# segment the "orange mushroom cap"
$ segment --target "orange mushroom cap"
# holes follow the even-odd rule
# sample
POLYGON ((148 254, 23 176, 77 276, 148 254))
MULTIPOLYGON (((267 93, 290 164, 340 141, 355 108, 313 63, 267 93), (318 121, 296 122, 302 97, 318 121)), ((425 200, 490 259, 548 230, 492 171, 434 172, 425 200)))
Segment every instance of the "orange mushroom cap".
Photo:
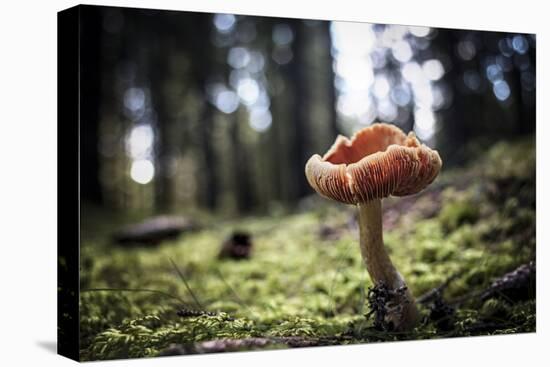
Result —
POLYGON ((364 203, 376 199, 381 199, 390 195, 397 196, 404 196, 414 194, 420 191, 430 184, 438 176, 442 163, 439 153, 420 143, 412 132, 407 135, 400 129, 393 125, 382 123, 377 123, 359 131, 350 139, 339 135, 334 144, 323 157, 317 154, 313 155, 306 164, 305 173, 309 184, 322 196, 338 201, 350 204, 364 203))

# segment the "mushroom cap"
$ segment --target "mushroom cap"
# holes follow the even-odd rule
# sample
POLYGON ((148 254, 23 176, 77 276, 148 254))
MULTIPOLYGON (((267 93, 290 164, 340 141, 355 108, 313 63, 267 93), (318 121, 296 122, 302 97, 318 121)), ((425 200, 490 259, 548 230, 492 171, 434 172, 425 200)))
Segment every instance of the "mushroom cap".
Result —
POLYGON ((350 204, 364 203, 376 199, 381 199, 390 195, 397 196, 404 196, 414 194, 424 189, 435 179, 441 168, 442 162, 438 152, 419 142, 412 131, 407 135, 400 129, 393 125, 382 123, 376 123, 359 131, 350 139, 339 135, 332 146, 323 157, 317 154, 313 155, 306 164, 305 173, 309 184, 322 196, 338 201, 350 204))

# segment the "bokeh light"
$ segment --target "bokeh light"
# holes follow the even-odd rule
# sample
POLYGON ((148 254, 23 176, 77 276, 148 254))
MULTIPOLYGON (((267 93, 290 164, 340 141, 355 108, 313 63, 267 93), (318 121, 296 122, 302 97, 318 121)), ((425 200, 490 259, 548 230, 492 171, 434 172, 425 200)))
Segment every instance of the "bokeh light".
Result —
POLYGON ((229 50, 228 57, 228 64, 234 68, 238 69, 246 67, 250 61, 250 57, 249 53, 247 49, 243 47, 234 47, 229 50))
POLYGON ((436 81, 442 78, 445 72, 445 71, 442 64, 439 60, 435 59, 431 59, 426 61, 425 61, 422 66, 423 71, 427 78, 433 81, 436 81))
POLYGON ((413 35, 420 38, 428 36, 430 34, 431 30, 429 27, 417 26, 409 26, 409 32, 413 35))
POLYGON ((472 41, 468 40, 464 40, 460 42, 459 42, 457 46, 457 52, 459 57, 466 61, 469 61, 473 59, 476 55, 477 51, 475 45, 472 41))
POLYGON ((149 125, 144 124, 133 127, 126 141, 126 148, 129 156, 133 159, 139 159, 149 157, 152 153, 153 146, 154 140, 154 133, 152 127, 149 125))
POLYGON ((510 95, 510 88, 507 82, 503 80, 497 80, 493 85, 493 91, 497 99, 501 101, 505 101, 510 95))
POLYGON ((293 41, 294 35, 292 30, 288 24, 278 24, 274 27, 272 36, 273 42, 277 45, 281 46, 290 44, 293 41))
POLYGON ((419 138, 423 140, 428 140, 434 135, 435 131, 436 122, 435 117, 433 113, 430 109, 424 108, 417 108, 414 113, 414 121, 415 119, 414 127, 414 131, 419 138))
POLYGON ((247 105, 251 105, 256 102, 260 94, 260 89, 258 84, 255 79, 249 78, 242 78, 238 83, 237 88, 237 92, 243 103, 247 105))
POLYGON ((228 90, 223 90, 218 93, 216 97, 215 104, 219 110, 226 114, 230 114, 236 111, 239 105, 239 99, 236 93, 232 91, 228 90))
POLYGON ((522 35, 517 35, 513 37, 512 42, 512 46, 514 50, 520 54, 525 54, 528 50, 528 43, 526 38, 522 35))
POLYGON ((276 46, 272 52, 272 58, 277 64, 284 65, 290 63, 293 58, 293 53, 290 47, 286 46, 276 46))
POLYGON ((153 164, 150 160, 145 159, 141 160, 137 160, 132 162, 130 173, 132 179, 136 182, 144 185, 152 181, 155 173, 155 169, 153 164))
POLYGON ((392 54, 394 58, 400 62, 406 62, 408 61, 412 58, 413 54, 411 47, 407 41, 403 40, 396 42, 392 47, 392 54))
POLYGON ((249 119, 249 123, 252 129, 258 132, 263 132, 267 130, 271 126, 272 120, 272 116, 269 110, 264 109, 260 107, 260 108, 256 107, 251 109, 249 119))
POLYGON ((465 85, 472 91, 477 91, 480 89, 482 80, 479 74, 476 70, 468 70, 464 72, 463 79, 465 85))
POLYGON ((214 24, 219 33, 227 33, 231 32, 235 24, 236 19, 234 15, 230 14, 216 14, 214 17, 214 24))

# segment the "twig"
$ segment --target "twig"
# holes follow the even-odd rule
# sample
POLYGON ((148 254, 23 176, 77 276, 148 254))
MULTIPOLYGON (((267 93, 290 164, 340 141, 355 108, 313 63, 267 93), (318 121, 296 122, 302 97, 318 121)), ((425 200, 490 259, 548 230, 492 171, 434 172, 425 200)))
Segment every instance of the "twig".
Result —
POLYGON ((193 299, 196 304, 199 308, 200 309, 204 309, 202 305, 191 289, 186 280, 183 274, 172 259, 170 257, 169 259, 172 265, 178 274, 180 278, 183 282, 187 290, 193 299))
POLYGON ((453 274, 445 280, 442 284, 437 287, 430 290, 425 293, 417 298, 417 302, 420 304, 424 304, 429 302, 434 299, 437 295, 438 293, 442 293, 450 284, 453 281, 463 274, 465 273, 464 269, 453 274))
POLYGON ((232 293, 237 301, 242 307, 246 308, 249 314, 255 314, 249 307, 240 297, 234 289, 225 279, 223 275, 219 269, 215 269, 215 273, 225 285, 232 293))
POLYGON ((495 295, 497 295, 505 299, 512 304, 512 299, 505 294, 506 291, 528 287, 530 280, 534 278, 536 269, 535 261, 531 261, 518 267, 512 271, 500 276, 487 287, 480 290, 475 290, 460 297, 450 302, 451 305, 460 305, 466 301, 475 297, 479 297, 483 301, 495 295))

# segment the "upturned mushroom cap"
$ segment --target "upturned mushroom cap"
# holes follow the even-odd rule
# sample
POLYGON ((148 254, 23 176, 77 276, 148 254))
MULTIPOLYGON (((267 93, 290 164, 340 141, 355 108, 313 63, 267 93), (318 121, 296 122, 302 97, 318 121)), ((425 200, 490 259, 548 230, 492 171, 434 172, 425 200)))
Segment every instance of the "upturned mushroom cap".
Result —
POLYGON ((350 139, 339 135, 334 144, 323 157, 317 154, 313 155, 306 164, 305 173, 309 183, 320 195, 338 201, 350 204, 364 203, 374 199, 381 199, 390 195, 397 196, 404 196, 414 194, 420 191, 430 184, 439 173, 442 163, 438 152, 420 143, 412 132, 407 135, 400 129, 393 125, 382 123, 377 123, 359 131, 350 139))

